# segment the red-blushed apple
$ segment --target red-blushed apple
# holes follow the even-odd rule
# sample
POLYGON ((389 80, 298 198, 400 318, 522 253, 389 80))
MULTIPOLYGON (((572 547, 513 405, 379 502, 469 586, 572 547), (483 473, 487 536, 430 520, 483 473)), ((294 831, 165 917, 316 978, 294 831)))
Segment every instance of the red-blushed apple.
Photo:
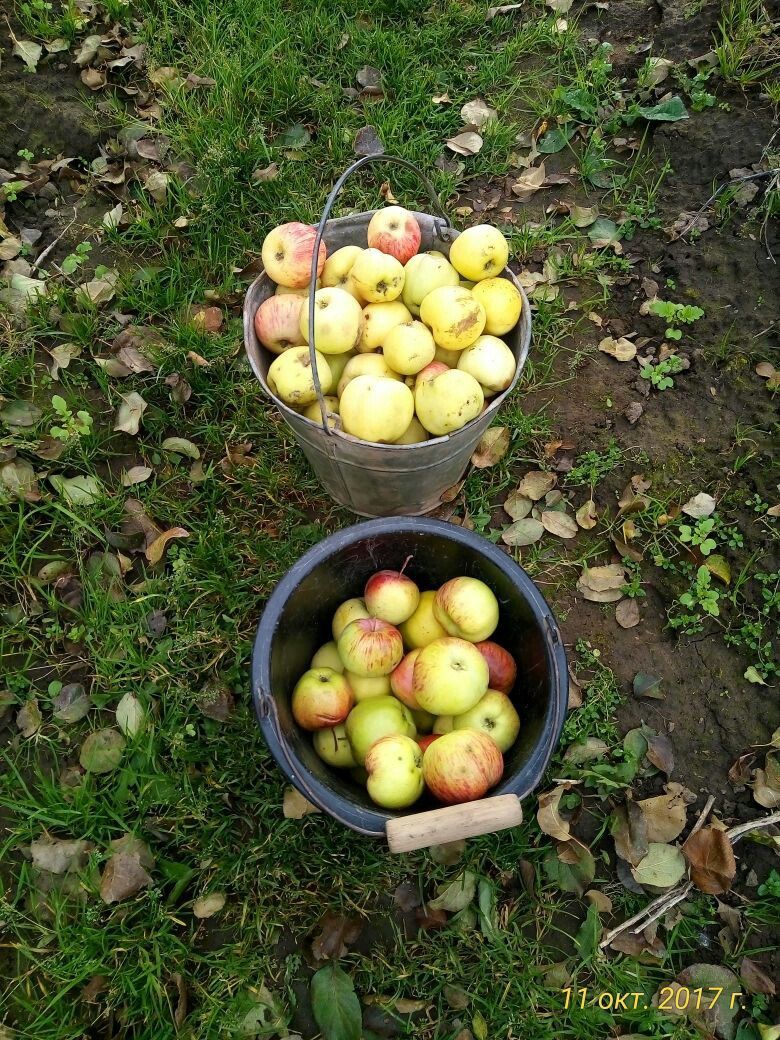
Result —
POLYGON ((446 636, 447 632, 436 619, 433 612, 433 606, 436 595, 436 590, 426 590, 421 593, 418 606, 410 618, 400 626, 405 645, 411 649, 417 649, 427 645, 435 639, 446 636))
POLYGON ((300 314, 304 302, 301 297, 292 294, 268 297, 255 312, 254 325, 258 338, 263 345, 274 354, 281 354, 287 347, 302 345, 304 341, 300 329, 300 314))
POLYGON ((439 715, 435 720, 432 731, 438 735, 441 735, 452 731, 454 727, 454 715, 439 715))
POLYGON ((418 732, 424 734, 432 731, 436 718, 434 715, 421 709, 410 709, 414 721, 418 732))
POLYGON ((425 752, 430 745, 430 744, 439 739, 442 734, 430 733, 431 734, 418 735, 417 742, 423 752, 425 752))
POLYGON ((413 671, 412 692, 421 708, 437 715, 459 715, 475 705, 487 691, 489 672, 487 663, 478 650, 469 642, 455 637, 443 637, 421 648, 414 662, 413 671))
POLYGON ((503 756, 496 743, 485 732, 463 729, 444 734, 428 747, 423 756, 423 773, 426 786, 437 799, 445 804, 455 804, 474 800, 483 797, 501 778, 503 771, 503 756))
POLYGON ((337 641, 339 637, 348 624, 359 618, 368 618, 370 615, 362 598, 355 597, 347 600, 338 607, 334 614, 332 622, 332 632, 334 641, 337 641))
POLYGON ((344 666, 338 654, 338 650, 335 641, 330 641, 319 648, 312 658, 310 665, 310 669, 322 667, 330 668, 340 674, 344 674, 344 666))
POLYGON ((392 206, 376 211, 369 223, 367 231, 367 243, 369 247, 377 249, 394 257, 403 265, 418 252, 421 240, 421 230, 418 222, 412 213, 400 206, 392 206))
POLYGON ((515 683, 517 675, 517 667, 514 657, 504 648, 491 640, 483 640, 474 644, 488 663, 489 673, 489 688, 506 694, 510 693, 515 683))
POLYGON ((414 664, 420 651, 413 650, 406 654, 399 664, 390 675, 390 684, 393 694, 413 711, 421 710, 413 691, 413 680, 414 664))
POLYGON ((347 717, 354 704, 354 696, 344 676, 329 668, 321 667, 306 671, 294 688, 291 705, 293 716, 298 724, 305 730, 312 731, 334 726, 344 721, 347 717))
POLYGON ((313 744, 316 752, 321 759, 329 765, 338 768, 354 768, 357 764, 355 760, 347 737, 345 727, 342 723, 338 725, 316 731, 313 737, 313 744))
POLYGON ((420 598, 420 592, 416 584, 407 576, 401 572, 387 569, 376 572, 367 581, 364 592, 364 600, 370 614, 394 625, 398 625, 409 619, 417 608, 420 598))
POLYGON ((431 380, 449 370, 449 366, 443 362, 437 361, 432 361, 419 372, 415 378, 415 390, 424 382, 431 380))
POLYGON ((415 740, 406 735, 389 735, 380 739, 371 746, 365 757, 365 768, 368 774, 367 789, 370 798, 377 804, 385 808, 396 809, 409 807, 420 797, 424 789, 422 766, 423 752, 415 740))
POLYGON ((506 694, 490 688, 482 699, 471 709, 453 718, 453 730, 472 729, 484 732, 493 739, 501 751, 505 753, 514 743, 520 730, 520 718, 513 704, 506 694))
MULTIPOLYGON (((317 229, 311 226, 298 222, 289 222, 274 228, 265 238, 261 252, 263 266, 265 271, 274 282, 294 289, 306 286, 311 280, 311 266, 317 229)), ((317 278, 321 273, 327 257, 325 244, 320 242, 317 265, 317 278)))
POLYGON ((461 576, 446 582, 437 592, 433 608, 435 617, 450 635, 475 643, 487 640, 497 627, 499 616, 499 605, 494 593, 485 583, 473 577, 461 576))
POLYGON ((375 618, 360 618, 348 624, 337 640, 338 651, 347 671, 366 677, 389 675, 400 661, 403 655, 403 644, 401 635, 397 628, 385 621, 375 618))
POLYGON ((345 724, 346 732, 355 758, 359 764, 363 764, 366 754, 376 741, 391 734, 416 737, 416 728, 409 709, 393 696, 370 698, 359 703, 350 711, 345 724))
POLYGON ((367 677, 357 675, 351 672, 345 671, 345 676, 353 692, 356 704, 371 697, 380 696, 387 696, 391 694, 390 678, 388 675, 367 677))

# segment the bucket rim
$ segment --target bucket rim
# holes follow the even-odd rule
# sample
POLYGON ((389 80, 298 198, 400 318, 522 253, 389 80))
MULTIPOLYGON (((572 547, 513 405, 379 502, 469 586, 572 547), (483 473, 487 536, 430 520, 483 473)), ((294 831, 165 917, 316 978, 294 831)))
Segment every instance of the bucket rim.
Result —
POLYGON ((491 795, 514 794, 521 800, 538 787, 557 745, 568 707, 568 670, 563 638, 554 614, 535 582, 513 558, 479 535, 449 523, 424 517, 382 517, 354 524, 333 533, 306 552, 283 576, 269 597, 256 630, 251 660, 252 698, 258 724, 273 757, 287 779, 305 798, 349 829, 370 837, 384 837, 387 820, 414 812, 391 812, 378 807, 367 808, 335 792, 316 777, 301 770, 282 732, 272 691, 270 668, 270 650, 285 603, 304 578, 334 553, 372 536, 393 533, 428 533, 442 536, 477 552, 502 570, 514 583, 530 607, 542 634, 549 671, 551 691, 550 704, 541 735, 525 764, 491 791, 491 795))

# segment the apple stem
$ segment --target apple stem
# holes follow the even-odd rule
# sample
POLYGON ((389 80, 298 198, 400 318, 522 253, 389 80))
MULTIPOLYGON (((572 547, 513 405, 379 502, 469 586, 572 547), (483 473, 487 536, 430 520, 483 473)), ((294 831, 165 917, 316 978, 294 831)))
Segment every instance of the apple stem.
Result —
POLYGON ((413 553, 406 558, 406 559, 400 569, 398 574, 403 574, 410 561, 413 559, 413 553))

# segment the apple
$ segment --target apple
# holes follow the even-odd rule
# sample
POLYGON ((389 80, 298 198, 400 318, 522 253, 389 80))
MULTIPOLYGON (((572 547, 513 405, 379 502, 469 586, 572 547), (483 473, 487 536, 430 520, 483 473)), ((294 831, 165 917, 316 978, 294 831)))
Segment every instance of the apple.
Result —
POLYGON ((293 716, 298 724, 304 729, 311 731, 333 726, 344 721, 353 707, 355 699, 345 677, 331 668, 321 667, 308 670, 299 680, 293 691, 291 704, 293 716))
POLYGON ((344 666, 339 656, 337 647, 335 641, 329 641, 321 646, 312 657, 310 665, 310 669, 322 667, 330 668, 340 674, 344 674, 344 666))
POLYGON ((354 768, 357 764, 355 760, 346 734, 346 730, 343 724, 338 725, 316 731, 313 737, 314 748, 319 757, 329 765, 338 768, 354 768))
POLYGON ((299 296, 291 295, 271 296, 262 303, 255 313, 254 322, 255 331, 260 342, 273 353, 280 354, 289 347, 300 345, 304 342, 300 332, 300 314, 303 301, 299 296))
POLYGON ((382 351, 387 362, 394 371, 406 376, 416 375, 434 360, 436 348, 432 335, 425 325, 417 320, 399 324, 390 330, 385 339, 382 351))
POLYGON ((453 730, 471 729, 484 732, 493 739, 502 752, 507 751, 516 740, 520 727, 520 718, 513 704, 506 694, 496 690, 489 689, 476 705, 469 710, 454 717, 453 730))
POLYGON ((421 709, 410 709, 414 721, 417 729, 418 733, 428 733, 432 731, 436 718, 434 715, 421 709))
POLYGON ((420 381, 415 390, 414 399, 417 416, 425 429, 435 436, 442 436, 462 428, 481 413, 484 402, 484 393, 479 382, 471 374, 455 369, 448 369, 434 377, 420 381))
POLYGON ((473 577, 461 576, 450 580, 440 587, 436 594, 433 609, 435 617, 450 635, 475 643, 487 640, 495 630, 499 617, 499 604, 493 592, 485 583, 473 577))
POLYGON ((431 330, 437 345, 449 350, 461 350, 473 343, 483 332, 486 319, 484 307, 473 295, 471 291, 459 286, 446 286, 434 290, 423 299, 420 309, 420 318, 431 330))
POLYGON ((393 694, 413 711, 418 711, 422 710, 413 692, 413 679, 414 665, 420 650, 416 649, 407 653, 390 675, 390 684, 393 694))
POLYGON ((452 731, 454 727, 454 715, 441 715, 436 718, 433 727, 433 732, 438 735, 441 735, 452 731))
POLYGON ((466 372, 473 376, 481 385, 485 396, 491 396, 508 388, 513 380, 517 366, 517 360, 511 350, 502 340, 490 335, 482 335, 473 344, 462 351, 457 364, 458 370, 466 372))
POLYGON ((403 735, 412 738, 416 736, 416 728, 408 708, 392 696, 370 698, 359 703, 349 713, 345 726, 354 757, 359 764, 363 764, 368 750, 381 738, 390 735, 403 735))
POLYGON ((422 769, 423 751, 415 740, 408 736, 392 734, 380 739, 372 745, 365 757, 365 767, 368 774, 367 791, 373 801, 384 808, 399 809, 412 805, 423 794, 424 786, 422 769))
POLYGON ((423 757, 423 773, 426 786, 437 799, 445 804, 455 804, 474 800, 483 797, 501 778, 503 771, 503 756, 497 745, 487 734, 480 731, 461 729, 443 735, 429 746, 423 757))
POLYGON ((485 279, 477 283, 472 291, 475 298, 481 302, 486 312, 485 334, 498 336, 503 335, 515 327, 520 317, 522 306, 522 296, 516 286, 507 278, 494 277, 485 279))
POLYGON ((415 316, 419 316, 421 301, 435 288, 458 285, 459 279, 458 274, 443 254, 429 252, 413 256, 405 265, 405 279, 402 294, 402 301, 415 316))
POLYGON ((428 433, 424 428, 417 418, 413 416, 409 426, 402 436, 396 439, 393 443, 407 445, 415 444, 423 442, 428 439, 428 433))
POLYGON ((359 376, 368 375, 400 381, 400 375, 392 370, 388 365, 382 354, 355 354, 344 368, 338 383, 338 393, 340 397, 351 380, 359 376))
POLYGON ((415 400, 411 390, 402 382, 392 379, 365 375, 352 379, 345 388, 340 400, 340 416, 343 430, 352 436, 374 443, 392 443, 405 433, 414 414, 415 400))
POLYGON ((430 745, 441 736, 441 734, 433 733, 422 735, 418 735, 417 742, 419 746, 424 753, 430 745))
MULTIPOLYGON (((328 426, 332 429, 338 428, 339 401, 337 397, 325 395, 325 399, 328 426)), ((322 422, 322 416, 319 402, 315 401, 304 409, 300 414, 321 426, 322 422)))
POLYGON ((416 584, 404 573, 392 570, 382 570, 373 574, 367 581, 364 592, 364 600, 371 615, 387 621, 396 626, 405 621, 413 614, 419 604, 420 592, 416 584))
MULTIPOLYGON (((358 301, 345 290, 334 287, 319 289, 315 294, 315 347, 321 354, 341 354, 355 349, 362 335, 363 323, 362 309, 358 301)), ((307 302, 301 307, 300 324, 300 332, 304 342, 309 343, 309 308, 307 302)))
POLYGON ((367 245, 394 257, 403 265, 418 252, 421 240, 421 231, 418 221, 411 212, 399 206, 391 206, 374 213, 369 223, 367 231, 367 245))
POLYGON ((385 303, 370 303, 363 310, 364 325, 362 337, 356 349, 361 353, 368 353, 377 350, 382 346, 387 335, 396 325, 412 320, 412 315, 399 299, 385 303))
POLYGON ((487 662, 489 670, 489 688, 506 694, 510 693, 515 683, 517 675, 517 667, 514 657, 504 648, 489 639, 474 643, 487 662))
POLYGON ((413 666, 412 692, 420 708, 437 715, 458 715, 474 706, 487 692, 489 673, 487 663, 473 644, 463 639, 452 637, 442 637, 420 649, 413 666))
POLYGON ((332 633, 334 641, 338 641, 339 637, 346 627, 353 621, 362 618, 369 618, 370 616, 364 601, 362 598, 351 598, 341 604, 335 612, 332 621, 332 633))
POLYGON ((356 619, 346 626, 337 640, 338 651, 347 671, 363 677, 389 675, 400 661, 403 655, 403 647, 402 638, 397 628, 385 621, 370 617, 356 619))
POLYGON ((437 620, 433 612, 433 606, 437 591, 427 590, 421 593, 419 603, 415 611, 408 620, 401 625, 400 629, 405 645, 411 649, 420 648, 448 634, 444 628, 437 620))
POLYGON ((415 391, 423 382, 429 381, 441 374, 449 370, 449 366, 442 362, 438 361, 432 361, 419 372, 415 378, 414 387, 415 391))
MULTIPOLYGON (((307 282, 303 287, 293 288, 279 284, 276 286, 275 295, 279 296, 288 295, 293 295, 298 296, 304 299, 309 299, 311 282, 307 282)), ((315 291, 321 287, 321 279, 318 278, 315 283, 315 291)))
POLYGON ((364 252, 360 246, 348 245, 338 249, 327 258, 323 268, 321 282, 324 287, 336 287, 348 292, 362 303, 361 299, 358 294, 349 276, 355 261, 364 252))
POLYGON ((393 301, 401 295, 404 283, 404 266, 394 257, 373 247, 362 251, 355 261, 350 274, 350 280, 362 299, 369 303, 393 301))
POLYGON ((437 346, 435 351, 434 360, 444 364, 450 368, 456 368, 461 355, 461 351, 447 350, 441 347, 437 346))
MULTIPOLYGON (((301 288, 309 284, 311 277, 311 267, 317 228, 298 222, 289 222, 274 228, 266 237, 263 243, 261 252, 263 267, 271 279, 279 284, 292 288, 301 288)), ((324 242, 320 242, 317 265, 317 277, 321 274, 326 258, 326 248, 324 242)))
MULTIPOLYGON (((272 393, 285 403, 293 407, 304 407, 318 399, 314 383, 309 346, 289 347, 273 361, 268 370, 267 381, 272 393)), ((315 351, 317 370, 323 394, 328 394, 332 386, 332 375, 326 359, 319 351, 315 351)))
POLYGON ((391 694, 390 677, 386 675, 382 676, 360 676, 346 670, 345 676, 352 690, 357 703, 375 696, 387 696, 391 694))
POLYGON ((509 256, 509 247, 502 233, 495 227, 488 225, 476 225, 465 230, 453 242, 450 248, 449 261, 462 277, 477 282, 484 279, 498 276, 506 267, 509 256))
POLYGON ((334 393, 338 393, 337 388, 347 364, 349 361, 358 356, 356 352, 352 351, 339 354, 332 354, 328 356, 328 364, 331 371, 332 379, 332 388, 334 393))

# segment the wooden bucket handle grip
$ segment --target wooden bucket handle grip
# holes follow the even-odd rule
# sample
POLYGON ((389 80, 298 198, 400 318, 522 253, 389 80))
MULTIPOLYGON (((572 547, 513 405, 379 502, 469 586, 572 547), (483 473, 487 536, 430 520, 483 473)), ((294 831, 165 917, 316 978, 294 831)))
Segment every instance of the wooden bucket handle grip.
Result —
POLYGON ((477 836, 520 825, 523 819, 521 803, 516 795, 508 794, 459 804, 389 820, 386 825, 386 834, 390 851, 394 853, 404 853, 460 839, 477 836))

